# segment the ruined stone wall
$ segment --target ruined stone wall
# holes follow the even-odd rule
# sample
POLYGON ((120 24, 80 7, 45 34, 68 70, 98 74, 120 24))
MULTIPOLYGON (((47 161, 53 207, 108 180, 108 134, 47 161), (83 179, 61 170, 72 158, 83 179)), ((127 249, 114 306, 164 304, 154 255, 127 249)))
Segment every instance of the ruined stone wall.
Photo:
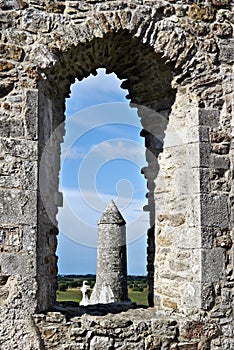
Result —
POLYGON ((99 305, 99 307, 87 307, 86 310, 79 309, 76 316, 64 314, 63 312, 50 312, 45 315, 41 314, 35 316, 35 323, 38 327, 42 336, 42 342, 46 349, 56 349, 109 350, 117 349, 126 350, 180 349, 181 350, 209 349, 213 341, 213 339, 217 337, 219 330, 215 323, 209 320, 204 319, 181 319, 178 323, 178 319, 172 316, 169 317, 162 313, 157 316, 154 309, 133 309, 117 312, 119 306, 112 307, 112 312, 104 305, 99 305))
MULTIPOLYGON (((233 175, 233 145, 232 138, 233 116, 233 23, 232 2, 227 0, 197 1, 87 1, 1 0, 0 5, 1 40, 0 45, 0 111, 1 115, 0 144, 0 212, 0 347, 6 349, 19 348, 24 344, 25 349, 42 349, 44 345, 41 337, 42 325, 36 326, 32 315, 52 307, 55 301, 57 259, 55 255, 57 230, 56 213, 61 200, 58 190, 59 146, 65 132, 62 126, 55 137, 48 141, 53 131, 64 120, 65 98, 69 96, 70 86, 76 78, 80 80, 102 67, 124 79, 123 88, 127 88, 129 101, 138 107, 147 149, 146 158, 149 166, 142 170, 148 185, 148 205, 145 209, 150 211, 150 227, 148 237, 148 263, 150 299, 156 310, 171 312, 180 319, 184 317, 206 317, 215 321, 220 329, 204 348, 215 350, 233 348, 233 175)), ((198 343, 183 348, 203 348, 198 343)), ((147 326, 149 334, 157 334, 154 329, 147 326)), ((161 344, 152 348, 167 348, 161 344)))

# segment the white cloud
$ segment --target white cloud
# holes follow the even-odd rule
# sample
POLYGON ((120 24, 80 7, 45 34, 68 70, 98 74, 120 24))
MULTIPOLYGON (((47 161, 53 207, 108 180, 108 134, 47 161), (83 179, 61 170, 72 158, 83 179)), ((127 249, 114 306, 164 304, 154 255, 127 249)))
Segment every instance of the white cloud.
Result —
POLYGON ((80 150, 79 148, 75 147, 61 147, 61 160, 70 159, 74 160, 78 159, 82 159, 84 157, 85 153, 80 150))
POLYGON ((127 242, 130 243, 135 241, 146 234, 149 224, 148 213, 142 211, 142 209, 145 204, 143 201, 130 198, 113 198, 113 195, 87 191, 82 192, 71 188, 63 189, 64 201, 63 207, 59 208, 59 212, 57 216, 60 232, 74 241, 86 246, 93 247, 97 247, 97 223, 110 200, 114 199, 116 204, 127 223, 127 242))
POLYGON ((89 188, 94 187, 94 180, 100 169, 108 162, 117 159, 122 159, 129 162, 135 164, 140 170, 145 164, 145 149, 142 145, 137 142, 133 140, 127 139, 113 139, 101 143, 96 145, 87 152, 81 163, 79 170, 79 183, 81 188, 87 188, 87 183, 89 188))
POLYGON ((128 139, 112 139, 114 140, 106 141, 104 142, 95 146, 94 145, 93 151, 100 156, 108 160, 111 159, 115 159, 119 157, 126 159, 139 161, 140 157, 142 160, 142 164, 144 163, 145 155, 145 149, 143 146, 136 142, 132 140, 128 139))

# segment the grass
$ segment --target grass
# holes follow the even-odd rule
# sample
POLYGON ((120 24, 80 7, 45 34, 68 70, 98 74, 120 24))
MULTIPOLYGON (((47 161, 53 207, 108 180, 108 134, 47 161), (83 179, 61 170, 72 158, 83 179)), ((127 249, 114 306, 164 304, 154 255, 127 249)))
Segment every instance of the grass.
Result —
MULTIPOLYGON (((69 288, 65 291, 57 291, 57 300, 58 302, 65 301, 71 301, 80 302, 82 298, 82 294, 79 288, 69 288)), ((136 302, 139 305, 144 305, 148 306, 147 297, 147 289, 143 289, 145 290, 142 292, 134 291, 131 289, 128 290, 129 295, 129 299, 130 298, 132 302, 136 302)))
POLYGON ((71 301, 80 302, 82 298, 82 294, 79 288, 69 288, 65 291, 57 291, 57 298, 56 298, 58 302, 65 301, 71 301))
POLYGON ((133 303, 134 302, 137 303, 139 305, 143 305, 148 306, 148 292, 146 288, 143 292, 134 291, 130 289, 128 291, 129 297, 133 303))

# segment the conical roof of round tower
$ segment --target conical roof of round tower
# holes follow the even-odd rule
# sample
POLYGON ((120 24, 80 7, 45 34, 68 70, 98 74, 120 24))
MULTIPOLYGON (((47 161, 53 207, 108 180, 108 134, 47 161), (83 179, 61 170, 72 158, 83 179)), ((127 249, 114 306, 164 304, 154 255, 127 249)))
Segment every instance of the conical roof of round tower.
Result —
POLYGON ((123 217, 117 207, 113 200, 111 200, 105 210, 103 214, 98 223, 99 224, 112 224, 125 225, 126 223, 123 217))

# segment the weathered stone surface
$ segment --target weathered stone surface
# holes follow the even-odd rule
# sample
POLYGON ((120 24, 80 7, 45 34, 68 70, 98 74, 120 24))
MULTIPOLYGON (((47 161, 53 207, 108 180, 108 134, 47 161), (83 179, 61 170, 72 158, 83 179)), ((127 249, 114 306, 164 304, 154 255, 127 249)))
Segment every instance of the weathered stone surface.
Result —
POLYGON ((1 0, 0 4, 0 8, 3 10, 14 10, 23 9, 27 7, 28 7, 28 3, 26 1, 20 0, 1 0))
POLYGON ((0 251, 3 252, 14 252, 16 253, 23 249, 23 239, 22 228, 20 227, 9 227, 5 226, 7 227, 1 227, 0 234, 0 251))
POLYGON ((22 60, 24 51, 23 50, 21 47, 14 45, 4 44, 0 44, 0 50, 1 58, 10 59, 14 61, 20 61, 22 60))
POLYGON ((33 9, 29 9, 29 10, 25 12, 22 18, 22 27, 23 29, 33 33, 42 32, 47 33, 45 32, 49 32, 51 21, 51 17, 49 16, 45 13, 37 11, 33 9))
POLYGON ((229 5, 231 2, 231 0, 212 0, 212 4, 213 4, 217 6, 221 6, 220 7, 229 5))
POLYGON ((215 110, 199 109, 199 119, 200 125, 205 126, 212 127, 210 128, 216 127, 219 125, 220 117, 220 112, 219 110, 215 110))
MULTIPOLYGON (((87 343, 91 349, 113 349, 117 348, 122 349, 153 349, 156 345, 156 349, 163 347, 168 348, 170 343, 176 341, 176 335, 178 331, 178 326, 176 321, 172 319, 164 318, 164 320, 157 318, 153 310, 134 309, 117 314, 109 314, 106 316, 91 316, 86 314, 80 317, 75 317, 65 324, 63 316, 57 312, 50 313, 47 321, 45 315, 34 315, 34 319, 41 332, 46 349, 59 343, 64 336, 65 331, 67 335, 66 345, 72 347, 74 343, 80 348, 86 349, 87 343), (61 332, 57 332, 58 328, 61 332), (59 318, 60 322, 58 323, 59 318)), ((90 309, 89 305, 86 310, 90 309)), ((99 305, 96 309, 97 312, 99 305)))
POLYGON ((214 23, 211 28, 212 28, 212 31, 218 36, 222 38, 229 37, 232 35, 233 30, 231 24, 227 23, 214 23))
POLYGON ((203 279, 205 283, 209 282, 213 283, 222 280, 223 275, 224 271, 224 266, 225 258, 223 249, 219 248, 215 248, 217 249, 203 249, 202 252, 202 260, 203 262, 202 267, 202 271, 203 279))
POLYGON ((200 320, 194 321, 186 320, 183 322, 181 322, 180 327, 180 339, 184 339, 182 340, 205 338, 208 340, 213 338, 213 337, 219 333, 219 330, 216 323, 211 321, 206 320, 198 321, 200 320))
POLYGON ((4 138, 0 139, 0 146, 1 158, 4 156, 8 157, 9 160, 11 157, 15 157, 20 159, 31 160, 36 160, 37 158, 37 146, 36 142, 17 139, 11 139, 4 138))
POLYGON ((54 2, 54 1, 47 0, 46 3, 46 8, 47 12, 59 13, 63 13, 65 8, 65 5, 63 1, 58 1, 54 2))
POLYGON ((204 6, 199 3, 198 5, 194 3, 189 8, 188 15, 196 20, 212 21, 213 20, 215 15, 215 9, 209 6, 204 6))
POLYGON ((26 90, 25 108, 24 111, 25 121, 26 133, 26 137, 27 137, 31 139, 37 139, 38 135, 38 125, 37 121, 38 109, 38 91, 36 90, 26 90))
POLYGON ((202 208, 201 213, 201 220, 203 225, 206 226, 214 226, 222 228, 224 228, 228 227, 228 221, 229 223, 228 216, 229 216, 228 211, 228 206, 227 199, 226 197, 221 195, 222 196, 215 195, 217 196, 211 196, 203 195, 201 199, 202 199, 201 204, 202 208))
POLYGON ((126 235, 125 221, 112 199, 111 200, 101 217, 98 224, 98 238, 97 261, 96 282, 90 298, 90 303, 92 304, 131 301, 128 299, 127 282, 127 270, 126 235))
POLYGON ((0 70, 1 72, 8 71, 14 68, 15 66, 14 64, 8 61, 0 61, 0 70))
POLYGON ((90 350, 100 350, 105 349, 109 350, 113 349, 113 346, 114 342, 113 338, 111 338, 100 336, 95 336, 91 339, 90 344, 90 350))
POLYGON ((232 39, 225 41, 225 43, 221 43, 220 47, 220 51, 219 58, 220 60, 228 63, 232 63, 234 60, 234 49, 233 51, 234 44, 234 40, 232 39))
POLYGON ((35 208, 37 195, 35 191, 6 190, 1 190, 1 204, 0 209, 1 217, 1 221, 4 225, 11 224, 15 225, 20 224, 35 224, 36 212, 35 208))
MULTIPOLYGON (((2 0, 0 18, 1 31, 0 58, 0 130, 0 183, 1 189, 0 214, 0 278, 1 310, 0 345, 6 350, 23 347, 27 349, 84 349, 101 346, 123 349, 205 349, 220 350, 233 348, 232 316, 233 280, 232 226, 234 222, 233 207, 233 142, 232 138, 233 118, 233 15, 230 0, 216 0, 201 2, 167 0, 163 1, 98 1, 2 0), (97 319, 92 308, 87 311, 93 314, 74 323, 60 315, 42 315, 36 327, 30 316, 37 311, 45 311, 54 305, 57 266, 56 251, 56 230, 50 220, 56 224, 59 162, 59 145, 64 134, 64 128, 51 147, 42 172, 39 172, 39 158, 52 132, 64 119, 65 99, 70 93, 70 85, 77 79, 81 80, 100 67, 104 67, 124 80, 122 87, 129 90, 127 97, 133 106, 137 106, 143 129, 141 135, 145 137, 147 166, 143 169, 148 189, 148 203, 145 207, 150 213, 148 248, 148 266, 150 299, 155 301, 155 309, 122 314, 115 320, 111 314, 104 320, 97 319), (179 322, 191 316, 191 327, 185 327, 187 334, 166 322, 165 315, 160 309, 173 314, 179 322), (220 335, 215 331, 194 331, 205 327, 195 323, 204 319, 208 326, 210 317, 220 325, 220 335), (43 181, 48 183, 43 204, 38 192, 39 186, 43 181), (50 204, 46 211, 45 202, 50 204)), ((122 311, 115 306, 115 312, 122 311)))

